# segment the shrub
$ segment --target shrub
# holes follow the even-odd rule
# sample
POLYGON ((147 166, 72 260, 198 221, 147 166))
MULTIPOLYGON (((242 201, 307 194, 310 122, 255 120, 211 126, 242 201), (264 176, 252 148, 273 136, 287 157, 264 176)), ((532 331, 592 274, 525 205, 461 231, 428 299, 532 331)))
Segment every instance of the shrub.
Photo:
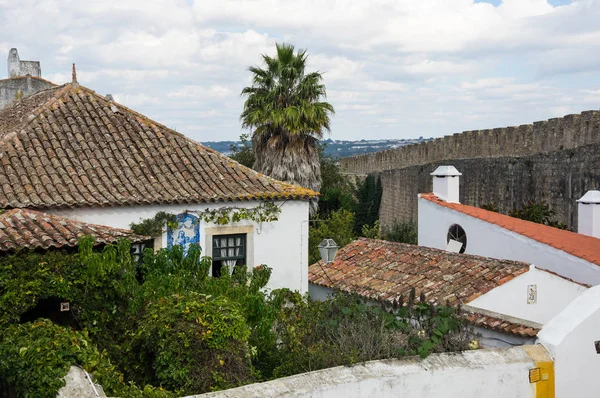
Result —
POLYGON ((414 245, 418 244, 418 226, 416 222, 412 221, 402 222, 396 223, 390 228, 383 228, 382 235, 382 239, 390 241, 405 243, 414 245))
POLYGON ((425 357, 434 351, 454 351, 466 349, 470 340, 470 336, 456 310, 448 307, 430 305, 423 300, 415 304, 414 291, 412 301, 405 303, 385 304, 379 305, 375 302, 369 302, 357 296, 338 293, 331 299, 321 302, 306 300, 295 294, 287 294, 280 318, 276 324, 276 330, 280 344, 280 353, 281 363, 274 371, 275 377, 280 377, 334 366, 345 365, 364 361, 400 357, 406 355, 418 355, 425 357))
POLYGON ((134 386, 124 384, 122 376, 105 355, 99 352, 85 331, 79 332, 53 324, 50 320, 42 319, 35 322, 10 326, 3 331, 0 343, 0 378, 14 386, 20 397, 54 398, 64 383, 64 378, 72 365, 79 365, 91 374, 109 395, 133 397, 168 397, 168 393, 149 387, 144 392, 134 386))
POLYGON ((309 263, 313 264, 321 259, 318 246, 323 240, 329 238, 334 240, 340 248, 351 242, 355 237, 353 230, 354 220, 353 212, 342 209, 332 212, 330 217, 311 226, 309 230, 309 263))
POLYGON ((248 343, 249 331, 239 306, 225 297, 213 297, 193 292, 183 293, 165 297, 149 305, 137 332, 138 342, 142 348, 142 361, 147 361, 151 364, 158 382, 169 389, 185 394, 200 393, 237 386, 251 381, 251 368, 249 358, 248 343))
POLYGON ((530 200, 523 205, 521 209, 513 209, 509 214, 510 216, 525 220, 550 226, 562 229, 567 229, 566 225, 553 219, 555 212, 545 201, 537 202, 530 200))

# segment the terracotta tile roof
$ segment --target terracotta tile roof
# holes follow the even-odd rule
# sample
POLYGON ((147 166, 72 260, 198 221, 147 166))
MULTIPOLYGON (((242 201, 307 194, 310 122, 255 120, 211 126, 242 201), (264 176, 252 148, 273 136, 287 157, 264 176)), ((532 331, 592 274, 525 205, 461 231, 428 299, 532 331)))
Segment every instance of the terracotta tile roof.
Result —
POLYGON ((127 238, 131 241, 136 242, 150 239, 147 237, 133 234, 133 231, 86 223, 27 209, 13 209, 0 213, 0 252, 16 250, 21 248, 34 249, 42 249, 68 247, 76 246, 79 238, 85 235, 90 235, 94 237, 97 243, 112 243, 122 238, 127 238))
POLYGON ((448 302, 452 305, 469 302, 519 275, 528 271, 530 265, 520 262, 495 259, 477 256, 452 253, 437 249, 400 243, 361 238, 340 249, 333 263, 325 264, 320 261, 309 267, 309 281, 314 284, 357 294, 372 299, 382 299, 392 301, 402 295, 406 297, 414 287, 418 296, 423 293, 429 302, 441 304, 448 302))
POLYGON ((600 239, 589 236, 519 219, 505 215, 475 207, 456 203, 448 203, 440 199, 432 193, 420 194, 421 198, 467 215, 499 226, 506 229, 568 253, 575 256, 595 264, 600 265, 600 239))
POLYGON ((211 202, 265 199, 308 199, 319 195, 311 190, 278 181, 243 166, 225 156, 96 93, 75 83, 70 83, 28 96, 15 105, 0 111, 0 208, 32 207, 32 208, 211 202))
POLYGON ((502 332, 522 337, 535 337, 541 329, 543 325, 528 321, 482 310, 476 308, 465 306, 463 309, 463 313, 467 321, 474 326, 502 332))

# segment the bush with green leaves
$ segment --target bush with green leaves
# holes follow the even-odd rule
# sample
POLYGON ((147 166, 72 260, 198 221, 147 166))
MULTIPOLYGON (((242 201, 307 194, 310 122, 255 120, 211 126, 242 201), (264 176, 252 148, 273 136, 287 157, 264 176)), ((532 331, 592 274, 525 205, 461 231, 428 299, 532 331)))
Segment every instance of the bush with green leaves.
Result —
POLYGON ((328 300, 320 302, 305 299, 295 294, 288 293, 285 298, 281 316, 276 325, 276 329, 280 343, 279 355, 282 360, 274 372, 275 377, 280 377, 334 366, 345 365, 371 360, 397 358, 408 355, 419 355, 424 358, 432 352, 443 351, 457 351, 466 349, 471 338, 464 321, 458 314, 460 310, 444 306, 435 306, 426 302, 424 298, 415 301, 414 289, 405 302, 401 299, 391 303, 381 303, 367 301, 358 296, 338 293, 328 300))
POLYGON ((0 340, 0 379, 14 386, 18 397, 54 398, 65 383, 64 378, 71 366, 81 366, 94 377, 95 381, 103 386, 105 392, 111 396, 156 398, 173 396, 168 392, 148 386, 142 390, 132 385, 125 384, 122 375, 111 363, 106 354, 99 352, 86 332, 80 332, 53 324, 50 320, 42 319, 31 323, 11 325, 3 331, 0 340))
POLYGON ((414 245, 418 244, 418 226, 416 222, 412 221, 405 222, 399 222, 395 223, 390 227, 383 227, 381 235, 382 239, 389 241, 405 243, 414 245))
POLYGON ((355 217, 354 234, 360 234, 364 225, 373 226, 379 218, 379 210, 383 191, 380 177, 374 174, 370 174, 358 185, 356 195, 357 201, 354 209, 355 217))
POLYGON ((149 364, 153 371, 148 380, 181 394, 201 393, 234 387, 251 381, 252 369, 248 344, 248 338, 250 333, 239 305, 224 297, 215 297, 194 292, 188 292, 161 298, 149 304, 139 325, 134 343, 140 345, 142 354, 140 361, 149 364))

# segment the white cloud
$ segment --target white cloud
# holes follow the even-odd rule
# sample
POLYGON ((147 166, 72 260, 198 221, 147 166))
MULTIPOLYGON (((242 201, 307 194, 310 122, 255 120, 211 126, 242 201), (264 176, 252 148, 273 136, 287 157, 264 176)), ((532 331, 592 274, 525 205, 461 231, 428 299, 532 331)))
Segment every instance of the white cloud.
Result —
POLYGON ((262 53, 273 54, 275 43, 285 40, 309 51, 309 69, 323 72, 329 100, 337 109, 333 121, 333 138, 398 137, 441 135, 468 129, 518 124, 600 107, 600 0, 578 0, 567 6, 553 7, 544 0, 505 0, 499 7, 471 0, 137 0, 24 0, 20 2, 0 0, 0 55, 17 46, 23 59, 41 60, 43 76, 60 84, 71 80, 71 63, 76 62, 79 82, 101 93, 111 93, 125 104, 198 140, 232 139, 240 134, 241 89, 251 81, 247 66, 260 64, 262 53))

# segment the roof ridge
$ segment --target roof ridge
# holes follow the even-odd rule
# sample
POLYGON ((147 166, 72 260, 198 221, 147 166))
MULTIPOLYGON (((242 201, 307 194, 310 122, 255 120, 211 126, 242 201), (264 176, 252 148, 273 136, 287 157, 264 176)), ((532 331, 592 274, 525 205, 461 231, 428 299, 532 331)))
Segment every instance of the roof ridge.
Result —
MULTIPOLYGON (((93 95, 113 104, 118 107, 139 117, 150 122, 158 127, 166 129, 169 134, 173 134, 186 140, 190 143, 201 147, 208 152, 218 158, 229 162, 233 162, 237 167, 241 167, 242 169, 254 174, 256 176, 264 177, 270 181, 286 185, 291 187, 300 185, 278 180, 265 174, 259 172, 249 167, 245 166, 220 152, 213 149, 181 133, 134 110, 118 102, 109 100, 104 96, 89 88, 79 84, 77 88, 78 88, 88 92, 93 95)), ((302 188, 310 190, 316 197, 319 193, 303 186, 302 188)))
POLYGON ((591 263, 600 265, 600 239, 579 233, 521 219, 504 214, 487 210, 477 207, 460 203, 450 203, 442 200, 432 193, 420 193, 419 198, 423 199, 456 212, 496 226, 516 234, 535 241, 591 263), (565 245, 564 240, 577 240, 577 244, 565 245))
POLYGON ((523 261, 519 261, 504 259, 502 259, 474 254, 466 253, 460 253, 450 252, 445 250, 427 246, 417 245, 401 242, 390 241, 381 239, 370 238, 364 237, 360 237, 354 241, 351 242, 347 245, 350 245, 354 242, 360 240, 370 242, 379 242, 392 245, 399 246, 406 246, 414 248, 422 248, 445 254, 454 257, 486 259, 489 259, 505 263, 509 263, 516 266, 525 267, 530 267, 531 264, 523 261))
POLYGON ((542 329, 543 325, 539 323, 508 315, 489 310, 484 309, 472 306, 468 304, 461 305, 462 310, 469 313, 478 314, 495 318, 508 322, 525 326, 538 329, 542 329))
MULTIPOLYGON (((30 111, 25 115, 21 115, 21 121, 17 123, 12 127, 12 131, 0 137, 0 147, 13 139, 17 135, 18 131, 29 125, 34 120, 46 109, 65 93, 67 88, 72 84, 67 82, 64 86, 58 86, 39 91, 25 98, 25 100, 31 100, 40 94, 52 90, 56 90, 58 91, 47 100, 30 111)), ((23 101, 19 101, 11 106, 15 106, 23 101)))
POLYGON ((11 77, 4 79, 0 79, 0 82, 11 80, 17 80, 25 79, 29 77, 30 78, 48 83, 52 84, 53 86, 58 87, 59 85, 53 82, 43 78, 31 75, 26 75, 24 76, 17 76, 11 77))

